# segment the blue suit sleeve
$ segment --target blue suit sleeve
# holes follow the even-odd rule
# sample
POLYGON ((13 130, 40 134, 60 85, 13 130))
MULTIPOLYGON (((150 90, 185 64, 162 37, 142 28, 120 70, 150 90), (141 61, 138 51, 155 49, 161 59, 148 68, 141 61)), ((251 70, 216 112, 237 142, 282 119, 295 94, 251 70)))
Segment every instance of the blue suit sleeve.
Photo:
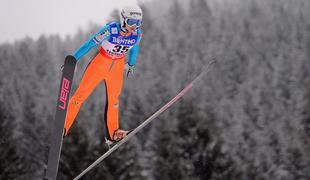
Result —
POLYGON ((129 56, 128 65, 130 66, 134 66, 136 63, 139 51, 139 45, 134 45, 131 50, 130 49, 129 56))
POLYGON ((130 66, 135 66, 136 64, 137 59, 139 51, 139 44, 141 39, 141 35, 138 40, 137 44, 134 45, 131 49, 129 53, 129 57, 128 64, 130 66))
POLYGON ((106 25, 98 32, 81 46, 74 54, 74 56, 76 59, 77 60, 81 59, 85 54, 98 44, 102 42, 104 40, 108 39, 110 35, 109 29, 109 25, 106 25))

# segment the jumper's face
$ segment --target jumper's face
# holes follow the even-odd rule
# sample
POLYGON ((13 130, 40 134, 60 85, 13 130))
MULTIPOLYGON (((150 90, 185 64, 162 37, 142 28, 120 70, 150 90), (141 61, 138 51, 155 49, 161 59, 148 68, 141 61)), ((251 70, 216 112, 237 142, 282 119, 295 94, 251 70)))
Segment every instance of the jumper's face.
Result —
POLYGON ((127 31, 131 33, 136 32, 137 29, 136 26, 128 26, 128 24, 126 28, 127 30, 127 31))

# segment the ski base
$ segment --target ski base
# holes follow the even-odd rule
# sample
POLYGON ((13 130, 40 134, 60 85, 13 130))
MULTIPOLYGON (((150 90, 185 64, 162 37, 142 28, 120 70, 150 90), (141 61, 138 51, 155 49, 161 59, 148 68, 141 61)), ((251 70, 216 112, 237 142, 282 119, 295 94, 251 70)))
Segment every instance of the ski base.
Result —
POLYGON ((58 166, 60 157, 61 150, 63 138, 65 118, 66 118, 67 107, 69 102, 69 97, 73 81, 74 74, 77 61, 73 56, 67 56, 63 67, 61 80, 60 85, 59 92, 56 109, 56 113, 50 140, 51 142, 49 150, 48 163, 45 176, 45 179, 50 180, 56 180, 58 170, 58 166))

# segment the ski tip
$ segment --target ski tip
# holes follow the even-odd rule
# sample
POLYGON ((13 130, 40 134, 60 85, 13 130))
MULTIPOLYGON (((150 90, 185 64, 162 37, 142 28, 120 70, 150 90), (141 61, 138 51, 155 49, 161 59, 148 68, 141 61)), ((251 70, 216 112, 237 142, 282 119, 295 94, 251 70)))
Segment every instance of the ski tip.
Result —
POLYGON ((209 64, 212 65, 217 63, 217 61, 214 57, 210 62, 209 64))
POLYGON ((70 55, 66 56, 65 60, 67 61, 71 61, 75 63, 77 62, 77 60, 74 56, 70 55))
POLYGON ((217 62, 218 61, 214 58, 210 61, 209 62, 209 63, 203 67, 203 72, 207 71, 211 66, 216 64, 217 62))

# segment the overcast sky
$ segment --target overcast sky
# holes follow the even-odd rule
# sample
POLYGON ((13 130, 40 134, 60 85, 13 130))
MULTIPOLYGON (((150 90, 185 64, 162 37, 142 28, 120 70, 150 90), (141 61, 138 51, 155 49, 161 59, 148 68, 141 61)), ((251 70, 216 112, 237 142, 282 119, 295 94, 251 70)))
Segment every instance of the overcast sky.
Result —
POLYGON ((127 4, 137 3, 137 0, 0 0, 0 44, 6 42, 14 42, 14 41, 28 36, 36 39, 42 34, 59 34, 63 36, 68 34, 77 32, 77 28, 87 29, 87 25, 91 22, 102 24, 106 23, 105 19, 109 16, 109 14, 113 9, 121 7, 127 4))

